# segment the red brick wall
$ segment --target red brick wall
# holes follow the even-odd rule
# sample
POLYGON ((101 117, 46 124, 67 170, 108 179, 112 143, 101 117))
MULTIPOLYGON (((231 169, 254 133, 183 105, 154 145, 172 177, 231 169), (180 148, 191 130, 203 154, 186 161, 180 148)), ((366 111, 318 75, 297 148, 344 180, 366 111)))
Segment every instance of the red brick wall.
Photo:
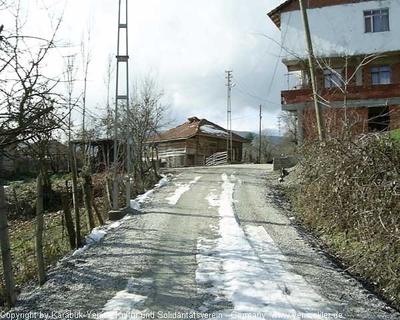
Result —
POLYGON ((390 121, 390 130, 394 130, 400 128, 400 105, 391 105, 390 107, 389 105, 390 121))
POLYGON ((400 83, 400 63, 381 63, 379 64, 371 64, 363 67, 362 72, 363 85, 372 85, 371 74, 371 68, 373 67, 386 66, 390 66, 391 70, 391 84, 400 83))
POLYGON ((391 68, 391 79, 392 83, 400 83, 400 63, 390 64, 391 68))
MULTIPOLYGON (((345 130, 345 113, 343 108, 324 108, 322 113, 327 137, 332 138, 336 138, 343 137, 345 130)), ((347 108, 347 116, 352 134, 357 134, 366 133, 368 130, 368 109, 364 107, 359 107, 355 108, 347 108)), ((303 137, 305 140, 317 138, 317 131, 315 110, 309 106, 303 109, 303 137)))

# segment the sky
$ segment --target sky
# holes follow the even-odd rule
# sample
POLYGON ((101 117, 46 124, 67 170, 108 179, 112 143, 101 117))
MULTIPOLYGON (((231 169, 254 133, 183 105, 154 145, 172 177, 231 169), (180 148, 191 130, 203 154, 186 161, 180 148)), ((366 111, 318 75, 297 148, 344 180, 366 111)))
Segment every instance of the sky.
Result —
MULTIPOLYGON (((128 0, 129 59, 130 83, 139 82, 146 74, 150 74, 157 79, 158 86, 164 93, 161 103, 168 106, 168 117, 172 120, 171 127, 183 123, 190 117, 205 118, 226 128, 227 108, 227 83, 225 71, 232 70, 232 123, 232 130, 257 132, 259 127, 259 109, 262 104, 262 128, 278 134, 278 116, 280 112, 280 91, 287 89, 286 70, 280 59, 281 49, 276 42, 280 42, 280 32, 266 14, 284 0, 128 0)), ((107 61, 110 54, 116 64, 118 0, 20 0, 26 20, 24 27, 31 34, 35 33, 48 36, 58 18, 62 16, 62 21, 56 37, 60 45, 47 63, 56 76, 62 77, 62 69, 67 55, 76 55, 76 62, 80 67, 77 73, 77 79, 83 79, 80 43, 83 36, 86 40, 90 30, 90 41, 85 41, 91 57, 88 73, 87 94, 87 105, 89 117, 98 119, 105 109, 107 90, 104 81, 106 75, 107 61)), ((78 96, 82 89, 82 81, 76 83, 74 95, 78 96)), ((112 99, 115 95, 115 80, 113 80, 110 92, 112 99)), ((76 126, 82 121, 77 112, 74 116, 76 126)))

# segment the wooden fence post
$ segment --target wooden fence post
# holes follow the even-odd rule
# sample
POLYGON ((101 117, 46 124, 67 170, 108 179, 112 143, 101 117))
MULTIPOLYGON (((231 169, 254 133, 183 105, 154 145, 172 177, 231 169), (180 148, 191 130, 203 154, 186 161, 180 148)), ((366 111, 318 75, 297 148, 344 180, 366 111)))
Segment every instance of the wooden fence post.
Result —
POLYGON ((75 243, 77 249, 81 246, 82 239, 81 238, 81 226, 80 217, 78 193, 78 186, 77 169, 75 151, 74 147, 72 142, 69 142, 69 155, 71 167, 72 179, 73 206, 74 210, 75 220, 75 233, 76 239, 75 243))
POLYGON ((87 220, 89 231, 90 232, 95 228, 95 224, 93 214, 91 196, 91 179, 90 175, 86 172, 84 171, 82 175, 84 179, 83 183, 83 187, 82 189, 84 202, 87 215, 87 220))
POLYGON ((4 186, 0 186, 0 236, 2 259, 4 272, 4 276, 6 289, 6 299, 8 308, 12 308, 15 304, 16 300, 16 296, 14 278, 13 272, 11 252, 7 218, 6 213, 4 186))
POLYGON ((36 253, 37 261, 38 277, 39 285, 43 285, 45 283, 46 279, 43 252, 43 231, 44 227, 43 210, 43 193, 42 176, 40 173, 37 179, 37 192, 36 215, 36 253))

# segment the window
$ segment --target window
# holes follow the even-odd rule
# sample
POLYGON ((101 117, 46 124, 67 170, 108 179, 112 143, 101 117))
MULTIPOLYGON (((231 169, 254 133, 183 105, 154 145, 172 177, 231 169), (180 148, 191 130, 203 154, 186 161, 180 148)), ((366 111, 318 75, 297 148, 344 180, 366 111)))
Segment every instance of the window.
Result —
POLYGON ((365 32, 367 33, 376 32, 380 32, 389 31, 389 10, 387 9, 380 9, 378 10, 364 11, 365 28, 365 32))
POLYGON ((387 106, 383 106, 381 107, 369 107, 368 110, 368 128, 369 132, 376 132, 389 131, 390 127, 390 118, 389 107, 387 106))
POLYGON ((324 87, 327 88, 339 87, 342 85, 341 74, 342 70, 340 69, 327 69, 325 70, 324 71, 324 87))
POLYGON ((390 79, 391 77, 391 73, 390 66, 383 66, 379 67, 372 67, 371 70, 371 82, 373 85, 382 84, 389 84, 391 83, 390 79))

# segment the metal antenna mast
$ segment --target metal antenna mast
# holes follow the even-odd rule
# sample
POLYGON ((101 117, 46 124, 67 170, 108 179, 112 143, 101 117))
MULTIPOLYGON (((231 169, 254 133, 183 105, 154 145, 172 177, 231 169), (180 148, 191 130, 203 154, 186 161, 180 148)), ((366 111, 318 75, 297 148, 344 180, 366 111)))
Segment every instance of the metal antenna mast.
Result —
POLYGON ((116 72, 116 86, 114 122, 114 161, 113 165, 114 169, 113 176, 113 211, 118 211, 119 207, 118 206, 119 181, 126 180, 126 206, 130 207, 130 175, 131 171, 130 146, 130 122, 129 99, 129 75, 128 62, 129 58, 128 51, 128 0, 119 0, 118 27, 117 49, 117 53, 116 57, 117 61, 116 72), (118 177, 118 138, 123 138, 118 136, 118 114, 120 106, 121 107, 126 109, 126 177, 118 177))
POLYGON ((232 75, 232 70, 228 71, 225 71, 227 74, 226 78, 228 82, 227 85, 228 89, 227 108, 227 137, 227 158, 229 161, 229 148, 231 151, 231 153, 230 158, 232 162, 233 160, 233 154, 232 133, 232 126, 231 97, 231 90, 234 85, 231 81, 233 76, 232 75))

